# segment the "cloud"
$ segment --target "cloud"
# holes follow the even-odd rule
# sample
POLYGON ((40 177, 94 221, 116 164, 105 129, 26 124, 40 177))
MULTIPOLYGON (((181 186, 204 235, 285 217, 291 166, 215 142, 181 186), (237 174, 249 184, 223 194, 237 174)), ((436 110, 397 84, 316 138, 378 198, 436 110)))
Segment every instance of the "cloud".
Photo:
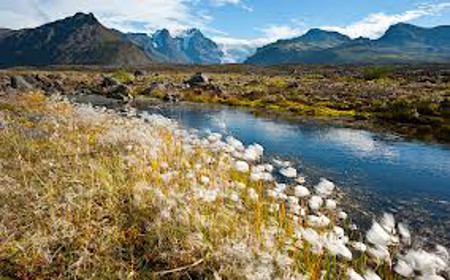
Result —
POLYGON ((269 26, 262 28, 256 29, 263 33, 265 38, 269 39, 273 41, 277 40, 278 39, 283 39, 295 37, 303 34, 306 31, 302 28, 300 28, 287 25, 269 25, 269 26))
POLYGON ((215 6, 219 7, 227 5, 234 5, 239 7, 249 12, 253 12, 253 7, 252 7, 241 0, 210 0, 211 3, 215 6))
POLYGON ((444 10, 450 7, 450 2, 446 3, 422 5, 415 9, 396 14, 374 13, 369 15, 365 18, 350 25, 346 26, 323 26, 322 29, 340 32, 352 38, 363 37, 374 39, 381 37, 390 26, 402 22, 407 22, 418 19, 425 16, 432 16, 437 15, 444 10))
POLYGON ((146 31, 141 28, 149 30, 159 29, 165 27, 172 31, 190 27, 206 28, 208 23, 212 20, 211 16, 206 15, 200 11, 193 11, 189 4, 193 1, 187 0, 81 0, 76 1, 56 0, 0 0, 0 26, 12 28, 33 27, 57 19, 72 15, 79 11, 88 12, 93 12, 99 19, 103 23, 107 26, 125 31, 146 31))

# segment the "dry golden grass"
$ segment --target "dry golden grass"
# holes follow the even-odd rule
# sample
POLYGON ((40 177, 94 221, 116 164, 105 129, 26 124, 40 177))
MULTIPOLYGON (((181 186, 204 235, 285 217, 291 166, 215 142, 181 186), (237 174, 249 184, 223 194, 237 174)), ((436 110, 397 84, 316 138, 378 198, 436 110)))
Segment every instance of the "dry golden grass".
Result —
MULTIPOLYGON (((315 248, 313 243, 305 241, 309 224, 305 219, 295 220, 286 205, 267 195, 266 190, 274 187, 274 182, 252 181, 248 174, 235 171, 235 159, 223 146, 197 138, 166 119, 153 116, 121 116, 114 112, 46 98, 38 93, 14 96, 0 101, 0 279, 248 279, 346 279, 348 268, 354 267, 360 274, 371 268, 386 280, 405 279, 392 272, 388 263, 372 261, 365 253, 354 253, 351 260, 334 255, 325 250, 315 248)), ((339 225, 345 226, 349 221, 342 222, 333 210, 321 209, 322 213, 331 219, 330 224, 313 231, 325 237, 339 225)), ((307 200, 300 200, 301 204, 308 215, 307 200)))

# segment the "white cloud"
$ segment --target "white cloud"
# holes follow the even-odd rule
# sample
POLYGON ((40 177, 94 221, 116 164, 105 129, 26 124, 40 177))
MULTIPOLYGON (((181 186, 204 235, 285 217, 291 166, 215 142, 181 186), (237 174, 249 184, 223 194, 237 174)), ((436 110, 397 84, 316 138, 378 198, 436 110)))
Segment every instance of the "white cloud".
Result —
POLYGON ((306 31, 302 28, 294 27, 287 25, 271 25, 266 27, 258 29, 260 31, 264 34, 264 37, 270 39, 274 41, 278 39, 283 39, 295 37, 303 34, 306 31))
POLYGON ((253 12, 253 7, 252 7, 241 0, 210 0, 211 3, 215 6, 222 7, 220 6, 230 5, 234 5, 239 7, 249 12, 253 12))
POLYGON ((450 3, 445 3, 424 5, 420 6, 416 9, 411 10, 398 14, 374 13, 359 21, 347 26, 325 26, 320 28, 335 31, 336 31, 346 35, 352 38, 363 37, 374 39, 378 38, 383 35, 390 26, 402 22, 407 22, 418 19, 425 16, 437 15, 444 10, 450 7, 450 3))
POLYGON ((75 13, 80 11, 87 12, 93 12, 105 26, 119 29, 123 31, 146 31, 142 29, 150 30, 165 27, 172 31, 190 27, 196 27, 203 28, 213 19, 209 16, 205 15, 200 12, 194 12, 189 6, 190 0, 82 0, 77 1, 55 0, 0 0, 0 26, 12 28, 33 27, 50 21, 73 15, 75 13))

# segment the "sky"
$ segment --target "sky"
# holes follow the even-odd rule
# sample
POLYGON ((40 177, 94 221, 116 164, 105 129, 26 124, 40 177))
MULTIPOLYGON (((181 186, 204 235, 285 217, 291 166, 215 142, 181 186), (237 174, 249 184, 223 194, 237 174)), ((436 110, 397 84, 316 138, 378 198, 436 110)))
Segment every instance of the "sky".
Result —
POLYGON ((439 0, 430 1, 418 0, 321 0, 308 1, 304 0, 0 0, 0 27, 17 29, 27 27, 35 27, 50 21, 72 15, 77 12, 93 12, 104 25, 126 32, 143 32, 151 34, 157 29, 166 28, 176 34, 188 28, 198 28, 205 34, 221 45, 228 56, 230 62, 262 45, 281 39, 290 38, 301 35, 311 28, 318 28, 337 31, 354 38, 362 36, 374 39, 380 37, 390 25, 402 22, 406 22, 422 26, 450 25, 450 0, 445 1, 439 0))

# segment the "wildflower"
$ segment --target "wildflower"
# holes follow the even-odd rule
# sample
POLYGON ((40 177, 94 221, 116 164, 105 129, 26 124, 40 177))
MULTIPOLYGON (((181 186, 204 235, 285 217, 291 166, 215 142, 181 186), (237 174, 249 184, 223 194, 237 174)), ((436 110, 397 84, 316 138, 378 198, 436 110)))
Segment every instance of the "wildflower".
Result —
POLYGON ((299 200, 297 197, 293 196, 288 196, 288 203, 292 205, 297 204, 298 206, 299 200))
POLYGON ((296 215, 300 215, 301 209, 300 205, 296 204, 294 204, 290 205, 290 209, 289 207, 290 212, 296 215))
POLYGON ((346 220, 348 216, 347 213, 346 213, 342 211, 338 213, 338 218, 342 220, 346 220))
POLYGON ((240 197, 239 196, 236 192, 232 192, 229 197, 232 201, 238 203, 240 201, 240 197))
POLYGON ((214 189, 212 190, 208 190, 204 192, 203 200, 210 203, 215 201, 217 198, 218 194, 218 190, 214 189))
POLYGON ((235 138, 231 136, 227 136, 225 140, 228 144, 236 150, 239 151, 243 151, 245 148, 241 141, 240 141, 235 138))
POLYGON ((246 161, 254 162, 259 160, 263 154, 264 149, 263 148, 261 145, 257 144, 252 144, 254 145, 250 145, 244 152, 243 157, 246 161))
POLYGON ((290 166, 292 164, 288 161, 282 161, 277 159, 273 159, 274 164, 278 166, 279 167, 286 168, 290 166))
POLYGON ((256 189, 250 188, 249 187, 248 192, 249 196, 252 201, 257 201, 259 197, 256 191, 254 190, 256 189))
POLYGON ((348 260, 351 260, 353 256, 352 255, 351 251, 346 247, 344 242, 331 232, 328 233, 324 235, 324 246, 331 254, 336 256, 337 255, 343 257, 348 260))
POLYGON ((327 199, 326 202, 326 203, 325 207, 329 210, 335 210, 337 206, 337 205, 336 201, 331 199, 327 199))
POLYGON ((334 226, 333 228, 333 232, 335 233, 337 237, 343 237, 345 236, 345 232, 343 228, 338 226, 334 226))
POLYGON ((278 212, 280 207, 279 204, 270 204, 269 207, 269 212, 273 213, 278 212))
POLYGON ((262 180, 262 175, 263 174, 259 173, 252 172, 250 175, 250 180, 256 182, 262 180))
POLYGON ((222 137, 223 136, 219 133, 213 133, 209 134, 207 138, 209 142, 213 143, 216 142, 220 141, 222 137))
POLYGON ((434 275, 446 269, 447 265, 446 261, 441 258, 435 254, 426 252, 422 250, 417 251, 415 250, 411 250, 401 259, 403 260, 416 271, 420 271, 422 275, 434 275))
POLYGON ((364 273, 364 279, 367 280, 381 280, 381 279, 377 274, 370 270, 369 270, 364 273))
POLYGON ((403 243, 407 245, 410 245, 411 241, 411 235, 409 230, 405 224, 401 223, 399 223, 398 226, 398 230, 401 237, 403 243))
POLYGON ((441 258, 443 260, 447 262, 449 262, 450 260, 450 255, 447 249, 444 247, 440 245, 436 245, 435 252, 435 254, 441 258))
POLYGON ((291 167, 286 167, 288 168, 284 168, 279 171, 282 176, 283 174, 283 176, 288 178, 292 178, 297 176, 297 170, 291 167))
POLYGON ((306 187, 299 185, 297 186, 296 186, 294 190, 295 192, 295 196, 299 197, 300 198, 306 197, 310 195, 310 192, 306 187))
POLYGON ((364 243, 360 242, 351 242, 350 245, 356 250, 361 252, 365 252, 367 250, 367 246, 364 243))
POLYGON ((317 196, 312 196, 309 201, 309 205, 311 209, 316 210, 317 210, 321 207, 323 203, 323 199, 321 197, 317 196))
POLYGON ((316 185, 315 189, 317 194, 321 196, 327 196, 331 195, 335 187, 333 183, 330 181, 326 179, 322 178, 318 185, 316 185))
POLYGON ((393 215, 389 213, 384 213, 381 221, 380 224, 388 233, 393 234, 395 233, 395 220, 393 215))
POLYGON ((428 275, 424 276, 420 276, 415 279, 417 280, 446 280, 446 279, 440 276, 436 275, 428 275))
POLYGON ((312 248, 312 252, 318 254, 322 252, 323 243, 319 235, 314 229, 310 228, 302 229, 304 228, 300 229, 303 237, 307 242, 311 244, 312 248))
POLYGON ((209 184, 210 182, 210 178, 205 176, 201 176, 200 181, 205 185, 209 184))
POLYGON ((278 204, 272 203, 274 204, 270 204, 269 207, 269 212, 274 213, 279 211, 280 209, 280 205, 278 204))
POLYGON ((278 197, 278 193, 276 191, 272 190, 267 190, 267 196, 270 198, 276 199, 278 197))
POLYGON ((366 280, 352 268, 349 268, 348 270, 348 274, 349 280, 366 280))
POLYGON ((297 176, 296 182, 300 184, 304 184, 306 181, 305 177, 301 176, 299 176, 298 178, 297 176))
POLYGON ((320 227, 327 227, 330 223, 330 219, 327 217, 323 215, 322 215, 320 216, 319 217, 319 218, 317 222, 317 226, 320 227))
POLYGON ((287 186, 286 184, 276 183, 275 184, 275 189, 278 193, 282 193, 286 190, 287 186))
POLYGON ((249 166, 247 162, 243 161, 237 161, 235 164, 235 169, 239 172, 245 173, 249 172, 249 166))
POLYGON ((384 247, 390 245, 391 243, 391 235, 387 232, 384 229, 378 222, 374 221, 373 222, 371 229, 366 233, 366 237, 369 242, 375 245, 379 245, 384 247))
POLYGON ((274 168, 271 164, 265 164, 264 167, 265 167, 265 171, 271 173, 273 172, 274 168))
POLYGON ((376 261, 379 262, 383 261, 390 262, 391 259, 390 254, 387 248, 384 247, 379 245, 374 245, 374 247, 368 247, 367 250, 368 254, 375 258, 376 261))
POLYGON ((399 260, 395 266, 394 267, 394 271, 398 274, 404 277, 409 278, 413 276, 414 276, 414 271, 412 267, 406 262, 403 260, 399 260))
POLYGON ((262 172, 260 175, 261 180, 267 182, 273 181, 273 177, 270 173, 266 172, 262 172))

